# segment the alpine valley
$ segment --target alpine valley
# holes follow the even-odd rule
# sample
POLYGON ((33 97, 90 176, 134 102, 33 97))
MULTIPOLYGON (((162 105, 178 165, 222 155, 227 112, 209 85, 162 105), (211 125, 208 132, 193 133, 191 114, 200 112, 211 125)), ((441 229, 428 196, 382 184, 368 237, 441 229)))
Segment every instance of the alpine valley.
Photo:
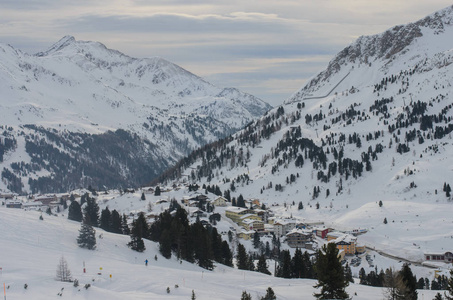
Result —
MULTIPOLYGON (((419 299, 442 299, 447 279, 453 257, 453 203, 451 193, 453 162, 453 9, 453 5, 411 24, 396 26, 380 34, 361 37, 338 53, 323 70, 279 106, 271 109, 265 102, 233 89, 220 89, 162 59, 133 59, 94 42, 82 42, 66 37, 46 51, 30 56, 8 46, 0 47, 0 77, 3 132, 1 145, 2 189, 17 192, 63 191, 80 213, 76 221, 63 206, 70 202, 61 196, 63 210, 46 215, 31 208, 36 203, 25 196, 16 196, 27 209, 0 208, 0 228, 5 228, 0 251, 7 259, 1 261, 10 295, 18 299, 49 299, 56 294, 71 299, 190 299, 241 299, 264 299, 266 288, 272 287, 278 299, 312 299, 317 290, 310 256, 322 255, 316 250, 330 242, 342 247, 342 253, 355 248, 344 259, 353 278, 346 289, 351 299, 374 300, 386 298, 388 290, 369 279, 387 275, 384 270, 398 270, 411 264, 419 299), (75 241, 82 216, 75 194, 82 195, 80 201, 86 210, 96 202, 102 210, 101 219, 116 215, 116 231, 107 230, 110 225, 96 227, 97 247, 94 251, 80 248, 75 241), (85 288, 54 280, 54 266, 61 253, 67 258, 70 266, 79 266, 73 274, 85 288), (288 224, 294 225, 289 232, 309 236, 304 255, 288 242, 291 236, 280 230, 288 224), (272 276, 249 270, 256 261, 272 276), (259 223, 261 235, 250 231, 252 223, 259 223), (330 230, 339 238, 327 241, 325 234, 330 230), (312 276, 302 276, 301 264, 312 276), (239 212, 248 214, 249 219, 241 219, 239 212), (126 225, 121 230, 121 214, 126 225)), ((332 260, 339 266, 336 250, 332 260)))
POLYGON ((89 185, 100 189, 136 186, 148 183, 160 173, 193 150, 205 144, 230 135, 269 110, 271 106, 257 98, 233 88, 218 88, 176 65, 161 58, 137 59, 107 48, 102 43, 79 41, 67 35, 47 50, 33 55, 28 55, 7 45, 0 44, 0 107, 2 114, 0 157, 1 178, 0 189, 7 189, 15 193, 65 191, 89 185))

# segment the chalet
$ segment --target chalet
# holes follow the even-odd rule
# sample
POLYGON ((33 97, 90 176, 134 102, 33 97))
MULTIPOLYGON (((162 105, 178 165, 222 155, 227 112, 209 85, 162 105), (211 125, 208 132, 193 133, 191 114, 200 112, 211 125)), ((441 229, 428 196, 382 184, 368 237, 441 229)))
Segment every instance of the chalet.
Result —
POLYGON ((9 208, 20 208, 18 209, 22 208, 22 202, 18 201, 14 201, 10 200, 11 201, 6 201, 6 207, 9 208))
POLYGON ((191 196, 189 199, 189 200, 200 201, 205 201, 209 199, 206 195, 202 194, 196 194, 198 195, 191 196))
POLYGON ((251 200, 246 200, 246 203, 248 203, 248 206, 254 209, 258 209, 261 208, 261 205, 259 200, 257 199, 249 199, 251 200))
POLYGON ((190 217, 197 217, 201 218, 202 217, 206 217, 206 213, 199 209, 195 209, 197 210, 192 211, 190 215, 192 216, 190 217))
POLYGON ((155 192, 154 188, 150 187, 148 188, 146 188, 142 189, 142 192, 146 194, 154 194, 155 192))
POLYGON ((156 201, 156 204, 168 203, 168 200, 166 199, 160 199, 156 201))
POLYGON ((297 229, 295 228, 286 234, 286 240, 289 246, 293 248, 304 248, 313 249, 313 236, 311 231, 302 229, 297 229))
POLYGON ((15 198, 14 197, 14 194, 10 193, 0 193, 0 198, 2 198, 6 200, 11 199, 15 198))
POLYGON ((219 207, 226 207, 227 205, 228 200, 221 196, 220 196, 213 201, 212 202, 213 205, 219 207))
POLYGON ((274 234, 278 237, 284 236, 289 232, 296 227, 296 222, 295 222, 292 220, 279 220, 274 222, 274 234))
POLYGON ((425 260, 428 261, 436 261, 449 263, 453 263, 453 253, 451 252, 447 252, 443 253, 433 253, 425 254, 425 260))
POLYGON ((34 201, 30 202, 27 202, 22 205, 22 208, 25 210, 40 210, 45 206, 39 201, 34 201))
POLYGON ((236 223, 239 223, 240 219, 240 217, 246 214, 250 213, 250 210, 245 208, 232 206, 233 207, 228 207, 225 211, 225 215, 236 223))
POLYGON ((44 196, 39 196, 33 201, 37 202, 38 201, 42 203, 43 205, 48 206, 58 205, 59 204, 58 197, 57 199, 56 195, 42 195, 44 196))

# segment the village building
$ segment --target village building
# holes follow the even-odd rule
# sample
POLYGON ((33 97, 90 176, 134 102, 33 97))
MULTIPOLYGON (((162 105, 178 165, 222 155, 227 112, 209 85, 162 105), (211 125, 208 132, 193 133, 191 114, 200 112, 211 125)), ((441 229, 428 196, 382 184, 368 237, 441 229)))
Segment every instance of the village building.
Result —
POLYGON ((10 193, 0 193, 0 198, 2 198, 6 200, 11 199, 15 198, 14 197, 14 194, 10 193))
POLYGON ((242 219, 239 225, 240 225, 246 230, 251 230, 260 232, 264 231, 264 223, 260 220, 259 220, 247 218, 246 219, 242 219))
POLYGON ((253 236, 255 232, 256 231, 250 230, 243 230, 238 234, 239 238, 241 238, 245 240, 250 240, 253 236))
POLYGON ((217 207, 226 207, 228 202, 229 201, 225 198, 221 196, 218 197, 214 200, 212 202, 213 205, 217 207))
POLYGON ((296 227, 296 222, 293 220, 277 220, 279 221, 275 221, 273 225, 274 227, 274 233, 276 237, 280 237, 284 236, 289 232, 296 227))
POLYGON ((59 204, 58 197, 57 199, 56 195, 41 195, 43 196, 39 196, 33 200, 36 202, 38 202, 38 201, 42 203, 42 205, 47 206, 54 206, 59 204))
POLYGON ((326 239, 328 234, 331 232, 335 231, 334 230, 333 228, 329 228, 321 227, 323 228, 317 227, 316 226, 313 230, 316 236, 322 238, 322 239, 326 239))
POLYGON ((313 248, 313 235, 311 231, 307 230, 294 228, 289 232, 286 235, 286 241, 289 246, 293 248, 306 248, 312 250, 313 248))
POLYGON ((365 246, 358 246, 357 243, 357 237, 353 236, 352 235, 339 232, 331 232, 327 234, 327 240, 336 244, 337 248, 337 249, 345 251, 345 255, 354 255, 357 253, 363 253, 366 251, 365 246))
POLYGON ((22 208, 22 202, 15 200, 9 200, 7 201, 6 202, 6 207, 9 208, 20 208, 18 209, 22 208))
POLYGON ((226 217, 230 218, 233 222, 238 223, 239 223, 241 216, 242 216, 251 212, 249 209, 245 208, 232 206, 233 207, 228 207, 225 211, 225 213, 226 217))
POLYGON ((451 252, 446 252, 444 253, 428 253, 424 255, 426 261, 436 261, 449 263, 453 263, 453 253, 451 252))
POLYGON ((25 210, 43 210, 41 209, 45 206, 39 201, 33 201, 31 202, 27 202, 22 205, 22 208, 25 210))

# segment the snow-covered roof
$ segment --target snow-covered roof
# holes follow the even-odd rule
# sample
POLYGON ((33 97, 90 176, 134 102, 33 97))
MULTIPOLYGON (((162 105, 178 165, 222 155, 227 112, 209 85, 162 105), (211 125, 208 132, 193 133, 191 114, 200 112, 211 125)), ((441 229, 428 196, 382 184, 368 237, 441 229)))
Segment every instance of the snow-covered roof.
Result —
POLYGON ((245 219, 241 221, 245 224, 252 224, 258 222, 258 223, 262 223, 262 221, 253 219, 245 219))
POLYGON ((289 233, 288 231, 287 235, 297 234, 306 235, 311 235, 312 233, 313 232, 309 230, 301 229, 293 228, 295 229, 292 229, 289 233))
POLYGON ((231 212, 238 213, 243 212, 248 210, 247 208, 237 207, 231 206, 233 207, 229 207, 225 209, 225 211, 229 211, 231 212))

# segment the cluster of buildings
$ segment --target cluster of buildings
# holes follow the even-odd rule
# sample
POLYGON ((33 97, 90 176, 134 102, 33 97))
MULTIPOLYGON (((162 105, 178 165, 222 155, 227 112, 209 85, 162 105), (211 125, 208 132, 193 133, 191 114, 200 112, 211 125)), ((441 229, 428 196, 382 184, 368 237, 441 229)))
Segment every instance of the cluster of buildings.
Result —
POLYGON ((62 204, 61 199, 65 200, 69 200, 69 194, 57 196, 58 195, 46 195, 32 196, 28 197, 27 201, 25 202, 21 200, 17 199, 17 197, 7 196, 0 194, 0 198, 4 198, 3 204, 8 208, 16 208, 30 210, 43 210, 49 208, 47 207, 53 208, 62 204))
POLYGON ((282 238, 291 248, 303 248, 311 250, 316 249, 318 243, 322 243, 322 240, 331 243, 335 243, 340 252, 339 254, 341 259, 348 255, 362 254, 366 252, 365 246, 357 243, 357 235, 366 232, 358 230, 347 232, 340 232, 336 231, 332 228, 318 227, 315 225, 322 225, 322 223, 305 223, 299 222, 293 219, 280 219, 273 217, 269 217, 267 223, 265 220, 266 211, 258 210, 254 210, 238 207, 228 207, 225 211, 225 215, 235 223, 242 227, 242 231, 238 234, 240 238, 250 239, 256 231, 263 234, 272 233, 277 237, 282 238))

